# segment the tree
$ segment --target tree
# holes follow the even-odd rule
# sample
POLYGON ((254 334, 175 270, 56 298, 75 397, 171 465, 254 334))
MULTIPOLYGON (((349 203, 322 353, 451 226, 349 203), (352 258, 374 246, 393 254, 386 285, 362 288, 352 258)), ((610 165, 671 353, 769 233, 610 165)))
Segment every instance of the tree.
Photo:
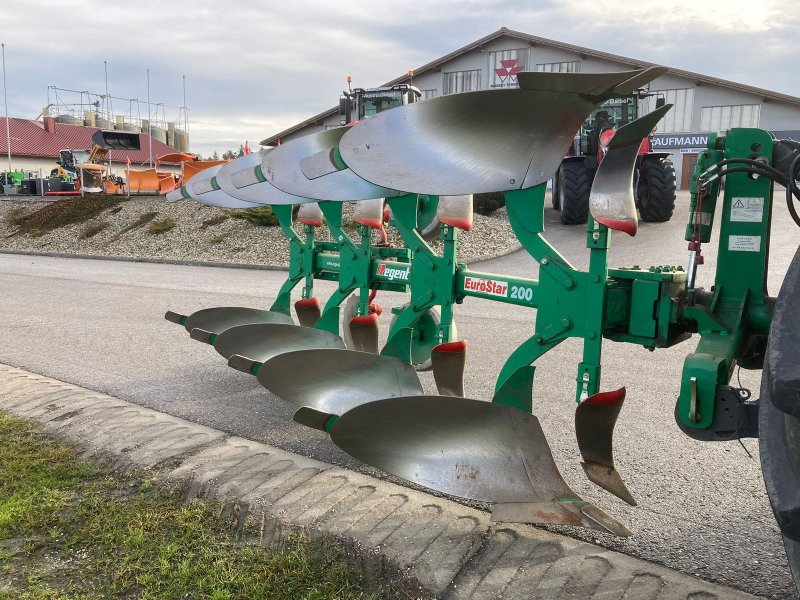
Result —
POLYGON ((220 159, 219 155, 217 151, 214 151, 214 152, 211 158, 213 160, 220 160, 220 159))

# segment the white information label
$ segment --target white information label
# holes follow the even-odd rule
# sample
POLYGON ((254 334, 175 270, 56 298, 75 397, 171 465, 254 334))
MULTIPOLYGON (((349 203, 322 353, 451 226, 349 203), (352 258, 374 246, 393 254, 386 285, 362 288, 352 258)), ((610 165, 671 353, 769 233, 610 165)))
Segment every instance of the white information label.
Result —
POLYGON ((712 213, 702 212, 699 213, 695 212, 693 218, 693 223, 696 225, 708 225, 711 223, 712 213))
POLYGON ((728 251, 755 252, 760 251, 761 240, 761 236, 749 236, 729 235, 728 251))
POLYGON ((760 197, 733 197, 730 217, 730 221, 735 222, 762 222, 763 218, 764 199, 760 197))

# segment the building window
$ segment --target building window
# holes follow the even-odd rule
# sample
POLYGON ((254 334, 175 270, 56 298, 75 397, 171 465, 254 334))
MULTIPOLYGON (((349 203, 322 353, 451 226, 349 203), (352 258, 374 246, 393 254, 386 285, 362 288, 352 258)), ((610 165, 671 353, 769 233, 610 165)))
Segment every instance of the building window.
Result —
POLYGON ((437 96, 437 90, 435 89, 427 89, 425 90, 420 90, 422 95, 420 100, 426 100, 434 98, 437 96))
POLYGON ((657 132, 662 133, 691 132, 694 88, 685 88, 687 89, 654 90, 656 95, 645 99, 644 104, 644 115, 655 109, 657 98, 664 97, 667 104, 673 104, 672 108, 656 126, 657 132))
POLYGON ((490 88, 518 87, 517 74, 525 69, 526 63, 527 49, 514 49, 509 50, 489 52, 489 62, 490 88))
POLYGON ((718 106, 703 107, 701 110, 701 131, 722 131, 736 127, 758 127, 760 116, 760 104, 751 104, 749 105, 740 105, 718 106))
POLYGON ((542 63, 536 65, 536 71, 541 72, 571 73, 575 73, 579 72, 580 61, 572 61, 570 62, 542 63))
POLYGON ((466 71, 462 71, 443 73, 443 95, 479 90, 481 82, 481 70, 470 70, 466 71))

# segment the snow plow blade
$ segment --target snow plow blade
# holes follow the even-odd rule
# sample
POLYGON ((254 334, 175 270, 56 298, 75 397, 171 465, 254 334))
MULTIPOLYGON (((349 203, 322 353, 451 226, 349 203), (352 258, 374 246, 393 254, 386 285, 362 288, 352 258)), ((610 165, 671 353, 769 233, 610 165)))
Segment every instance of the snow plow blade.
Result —
POLYGON ((134 151, 141 149, 140 134, 131 132, 111 130, 98 130, 92 136, 92 143, 106 149, 134 151))

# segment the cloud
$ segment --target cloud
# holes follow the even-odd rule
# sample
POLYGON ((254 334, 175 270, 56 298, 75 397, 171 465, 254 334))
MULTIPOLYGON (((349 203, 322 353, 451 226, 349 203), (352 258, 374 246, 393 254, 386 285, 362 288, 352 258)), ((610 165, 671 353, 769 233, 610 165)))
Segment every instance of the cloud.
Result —
MULTIPOLYGON (((47 85, 104 92, 103 60, 108 61, 110 93, 118 97, 146 99, 146 68, 150 68, 151 99, 175 107, 182 104, 182 78, 185 74, 193 150, 205 154, 237 147, 246 140, 260 140, 335 104, 348 74, 362 87, 380 84, 503 27, 573 44, 707 74, 800 96, 800 81, 790 75, 796 70, 795 32, 800 28, 797 4, 788 0, 704 0, 676 0, 669 5, 651 0, 624 5, 575 0, 568 2, 516 0, 408 1, 394 3, 357 1, 319 2, 296 0, 289 2, 141 1, 124 5, 96 0, 83 0, 79 9, 66 10, 62 0, 13 0, 4 4, 4 37, 8 72, 9 113, 32 119, 47 102, 47 85)), ((164 107, 167 119, 177 118, 177 109, 164 107)), ((129 110, 123 101, 114 101, 115 110, 129 110)))

